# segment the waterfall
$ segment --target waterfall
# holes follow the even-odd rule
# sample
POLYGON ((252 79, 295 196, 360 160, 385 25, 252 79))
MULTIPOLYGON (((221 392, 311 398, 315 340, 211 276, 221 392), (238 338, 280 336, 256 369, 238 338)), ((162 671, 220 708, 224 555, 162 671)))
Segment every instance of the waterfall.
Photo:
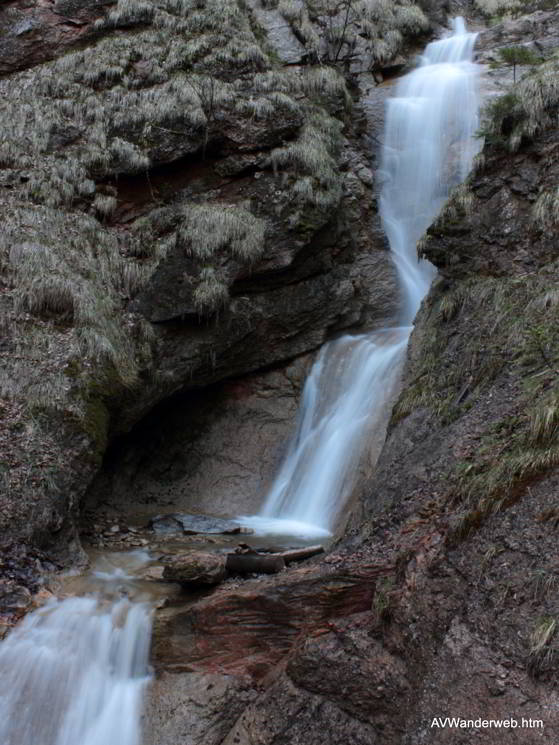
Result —
POLYGON ((144 689, 149 680, 148 663, 151 628, 151 612, 148 603, 110 598, 120 591, 118 585, 125 576, 121 569, 103 578, 105 586, 114 592, 52 601, 27 616, 0 644, 0 744, 5 745, 140 745, 140 719, 144 689))
POLYGON ((476 34, 466 33, 463 19, 459 18, 455 20, 453 36, 428 44, 417 68, 399 82, 394 96, 388 100, 384 140, 379 175, 382 185, 379 205, 383 227, 388 239, 401 284, 401 323, 411 323, 435 275, 435 269, 428 261, 417 259, 416 244, 437 215, 448 196, 450 189, 463 181, 470 170, 473 158, 479 148, 475 133, 478 128, 477 67, 471 61, 476 34))
POLYGON ((394 96, 388 101, 383 151, 378 175, 381 182, 380 215, 400 281, 400 316, 398 326, 359 336, 346 336, 326 344, 321 350, 305 384, 296 429, 284 459, 258 516, 239 518, 239 522, 261 534, 287 535, 310 539, 330 535, 352 491, 359 463, 374 434, 384 439, 391 398, 397 386, 414 317, 436 273, 432 264, 417 258, 416 243, 438 214, 452 187, 462 182, 468 173, 480 143, 473 137, 478 127, 477 66, 471 61, 476 34, 467 33, 463 19, 458 17, 453 24, 453 34, 428 45, 416 68, 399 82, 394 96))

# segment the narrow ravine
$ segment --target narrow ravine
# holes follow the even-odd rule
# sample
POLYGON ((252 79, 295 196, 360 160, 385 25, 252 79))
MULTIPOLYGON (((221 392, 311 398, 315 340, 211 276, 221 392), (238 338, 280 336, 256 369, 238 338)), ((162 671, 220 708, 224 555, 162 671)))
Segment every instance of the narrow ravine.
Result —
MULTIPOLYGON (((456 20, 452 37, 429 44, 417 68, 402 80, 389 103, 381 171, 381 214, 399 276, 401 289, 400 317, 394 319, 394 326, 358 336, 344 336, 327 344, 321 351, 305 385, 296 432, 260 515, 239 519, 260 534, 280 534, 306 538, 333 534, 351 493, 358 465, 371 436, 383 436, 392 394, 398 384, 412 321, 436 271, 428 262, 416 260, 416 243, 435 217, 450 192, 467 174, 478 145, 473 136, 477 128, 478 107, 476 89, 477 66, 471 62, 475 34, 468 34, 461 19, 456 20)), ((54 600, 31 614, 0 644, 0 745, 140 745, 142 701, 150 676, 148 663, 152 612, 149 598, 130 592, 126 583, 134 578, 119 569, 94 574, 95 583, 80 596, 54 600)))
POLYGON ((289 534, 310 538, 332 534, 351 494, 358 464, 373 432, 384 434, 392 394, 398 383, 413 320, 437 270, 428 261, 417 258, 417 242, 437 215, 453 187, 462 182, 468 173, 480 144, 475 135, 478 125, 477 66, 471 61, 476 33, 468 33, 461 17, 453 21, 453 35, 428 45, 416 69, 402 79, 388 104, 380 173, 381 184, 380 213, 400 282, 400 315, 395 326, 366 335, 342 337, 324 346, 314 365, 305 386, 296 429, 283 463, 258 516, 241 518, 241 523, 261 534, 289 534))

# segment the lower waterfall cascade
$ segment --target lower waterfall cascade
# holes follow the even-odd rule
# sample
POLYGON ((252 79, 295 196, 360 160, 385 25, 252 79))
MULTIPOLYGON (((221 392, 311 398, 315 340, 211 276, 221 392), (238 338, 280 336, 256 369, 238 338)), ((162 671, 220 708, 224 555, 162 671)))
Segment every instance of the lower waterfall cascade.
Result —
MULTIPOLYGON (((133 578, 120 567, 111 567, 110 571, 94 572, 91 577, 93 593, 86 596, 52 600, 26 617, 0 644, 0 742, 4 745, 141 745, 140 720, 145 690, 150 678, 148 661, 151 635, 151 608, 149 603, 134 601, 120 595, 133 578)), ((147 561, 140 551, 121 557, 137 568, 147 561)))
MULTIPOLYGON (((304 387, 296 431, 259 516, 239 518, 239 522, 254 529, 257 534, 276 534, 312 538, 331 535, 353 488, 355 474, 369 437, 384 433, 392 393, 396 390, 414 317, 436 271, 428 262, 416 259, 416 243, 433 220, 452 189, 466 177, 478 146, 474 139, 478 117, 476 85, 477 66, 471 61, 475 35, 466 31, 462 18, 455 20, 453 36, 428 44, 417 68, 399 82, 395 96, 388 101, 385 141, 380 171, 382 182, 380 212, 400 281, 402 314, 394 326, 363 335, 345 335, 323 346, 304 387)), ((133 578, 120 569, 96 573, 95 589, 83 596, 53 600, 31 613, 0 643, 0 745, 141 745, 142 699, 150 679, 149 656, 152 619, 151 604, 141 598, 129 599, 121 584, 133 578)))
POLYGON ((322 348, 305 384, 295 433, 259 515, 239 518, 239 522, 261 535, 278 534, 310 539, 332 535, 340 515, 352 491, 358 463, 362 457, 371 433, 386 426, 388 405, 399 380, 414 317, 436 274, 433 264, 417 257, 417 243, 443 206, 451 190, 465 179, 481 143, 475 137, 478 126, 477 66, 472 60, 476 34, 467 32, 463 17, 454 18, 452 35, 428 44, 415 69, 399 81, 394 96, 388 99, 384 139, 378 176, 381 183, 380 214, 400 283, 400 316, 397 327, 378 330, 366 335, 346 336, 328 343, 322 348))

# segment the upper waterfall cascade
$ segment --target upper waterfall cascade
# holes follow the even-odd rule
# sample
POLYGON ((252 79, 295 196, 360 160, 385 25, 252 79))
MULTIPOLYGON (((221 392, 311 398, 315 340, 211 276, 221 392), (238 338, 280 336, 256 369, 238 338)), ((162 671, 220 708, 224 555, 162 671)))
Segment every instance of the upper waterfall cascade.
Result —
POLYGON ((402 296, 401 303, 402 324, 412 322, 436 272, 429 262, 417 258, 416 244, 437 215, 448 196, 451 188, 461 183, 470 171, 473 159, 479 148, 479 140, 474 137, 478 126, 477 66, 471 61, 476 34, 466 33, 463 19, 459 18, 454 21, 454 35, 428 45, 417 68, 401 80, 393 97, 388 100, 384 139, 379 176, 381 181, 380 212, 384 230, 388 238, 400 280, 402 296))
POLYGON ((240 518, 240 522, 261 534, 284 534, 308 539, 332 534, 342 510, 351 494, 360 460, 375 434, 384 436, 391 397, 398 383, 413 320, 437 270, 429 262, 417 257, 417 242, 437 215, 453 187, 462 182, 467 175, 480 144, 475 135, 478 125, 477 65, 472 62, 476 34, 467 32, 463 18, 454 19, 452 35, 429 44, 415 69, 401 80, 388 104, 379 178, 381 183, 380 214, 399 278, 401 296, 399 326, 360 336, 346 336, 324 345, 305 384, 295 433, 259 516, 240 518))

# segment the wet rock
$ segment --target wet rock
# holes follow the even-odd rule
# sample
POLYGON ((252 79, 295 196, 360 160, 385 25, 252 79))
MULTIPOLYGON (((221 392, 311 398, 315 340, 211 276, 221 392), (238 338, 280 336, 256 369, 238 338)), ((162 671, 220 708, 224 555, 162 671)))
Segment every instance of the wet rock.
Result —
POLYGON ((0 580, 0 613, 11 613, 25 610, 31 606, 32 602, 32 596, 30 591, 25 587, 12 580, 0 580))
POLYGON ((153 567, 148 567, 140 572, 139 576, 143 579, 154 581, 163 581, 164 577, 164 566, 151 566, 153 567))
MULTIPOLYGON (((370 609, 374 591, 375 576, 382 570, 375 566, 364 567, 346 566, 340 571, 322 566, 306 567, 264 579, 250 579, 236 585, 230 581, 218 588, 209 596, 191 605, 164 609, 156 618, 154 633, 154 658, 157 669, 172 671, 192 670, 230 674, 250 674, 260 678, 289 652, 303 632, 320 634, 329 629, 329 620, 370 609)), ((164 576, 170 579, 166 570, 164 576)))
POLYGON ((226 559, 225 555, 193 551, 173 557, 169 562, 164 564, 163 579, 196 585, 210 585, 219 583, 225 579, 226 573, 226 559))
MULTIPOLYGON (((232 379, 203 391, 177 397, 154 412, 134 433, 94 486, 97 499, 127 505, 126 512, 141 511, 141 503, 170 503, 169 513, 189 513, 196 512, 225 515, 255 514, 259 509, 263 495, 276 471, 282 445, 289 437, 297 412, 299 397, 311 360, 311 354, 295 360, 285 367, 240 379, 232 379), (123 479, 119 476, 126 470, 130 478, 123 479)), ((183 529, 171 518, 166 533, 171 535, 183 529)), ((160 535, 166 532, 162 521, 160 535)))
POLYGON ((281 555, 265 554, 261 555, 254 553, 247 554, 239 553, 233 553, 226 556, 226 567, 228 572, 232 574, 274 574, 285 569, 285 561, 281 555))
MULTIPOLYGON (((187 535, 204 534, 237 534, 241 533, 241 527, 234 521, 202 515, 194 515, 175 513, 170 515, 156 516, 150 522, 150 526, 155 533, 159 534, 174 533, 181 532, 187 535)), ((246 528, 242 531, 246 534, 246 528)))
POLYGON ((147 745, 176 745, 185 741, 190 745, 220 745, 230 729, 241 715, 247 704, 256 697, 257 691, 245 677, 194 673, 173 674, 163 673, 151 684, 147 699, 143 742, 147 745), (184 739, 188 732, 188 740, 184 739))

